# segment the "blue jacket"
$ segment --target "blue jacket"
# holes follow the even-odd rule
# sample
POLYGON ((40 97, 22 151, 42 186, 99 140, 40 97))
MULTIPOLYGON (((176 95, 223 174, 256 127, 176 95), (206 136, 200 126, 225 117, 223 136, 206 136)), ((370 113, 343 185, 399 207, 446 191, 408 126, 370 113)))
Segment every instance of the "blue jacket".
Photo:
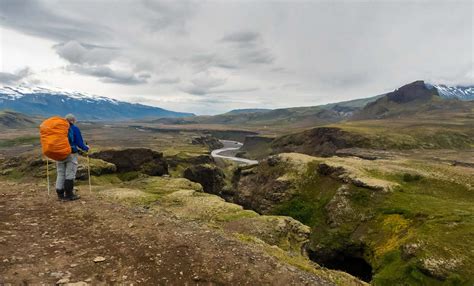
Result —
POLYGON ((79 148, 85 151, 89 151, 89 148, 84 144, 82 136, 79 128, 73 124, 70 124, 70 127, 68 133, 68 139, 71 146, 72 152, 73 153, 77 153, 79 148))

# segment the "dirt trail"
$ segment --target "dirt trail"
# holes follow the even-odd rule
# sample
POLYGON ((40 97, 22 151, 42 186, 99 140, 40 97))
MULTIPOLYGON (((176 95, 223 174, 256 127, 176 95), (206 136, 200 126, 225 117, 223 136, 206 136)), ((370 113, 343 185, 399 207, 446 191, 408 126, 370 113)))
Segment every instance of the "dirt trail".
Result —
POLYGON ((141 208, 133 208, 99 198, 87 192, 85 187, 81 192, 83 199, 72 202, 58 202, 54 196, 48 198, 44 189, 34 184, 23 184, 0 181, 0 285, 9 284, 25 284, 56 283, 60 280, 72 282, 82 281, 92 285, 121 283, 125 284, 160 285, 334 285, 311 274, 282 263, 250 245, 244 244, 217 231, 192 222, 184 222, 165 214, 156 215, 141 208), (92 260, 99 256, 105 257, 105 261, 96 263, 92 260))

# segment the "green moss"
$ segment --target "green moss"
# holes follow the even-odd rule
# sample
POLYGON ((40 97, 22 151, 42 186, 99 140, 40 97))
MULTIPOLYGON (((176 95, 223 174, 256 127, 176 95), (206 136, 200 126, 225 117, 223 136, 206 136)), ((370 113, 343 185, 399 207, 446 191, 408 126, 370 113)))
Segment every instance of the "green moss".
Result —
POLYGON ((24 178, 24 173, 16 169, 12 169, 6 173, 6 177, 9 179, 14 180, 19 180, 23 178, 24 178))
POLYGON ((403 176, 403 181, 406 182, 412 182, 420 180, 422 177, 421 175, 417 174, 404 173, 403 176))
POLYGON ((91 183, 94 185, 118 185, 122 183, 122 181, 118 176, 118 174, 105 174, 107 175, 95 176, 91 176, 91 183))
POLYGON ((274 214, 279 215, 286 215, 296 219, 301 222, 308 225, 314 224, 313 216, 317 211, 318 205, 313 204, 304 199, 304 196, 297 194, 293 198, 286 202, 280 205, 274 210, 274 214))
POLYGON ((376 270, 376 273, 373 278, 372 283, 374 285, 428 285, 423 283, 426 278, 413 264, 408 264, 402 260, 400 255, 400 251, 395 250, 386 254, 381 258, 381 262, 379 266, 376 270))
POLYGON ((342 184, 328 177, 321 176, 315 171, 317 164, 315 163, 311 163, 303 175, 303 180, 299 181, 297 188, 298 192, 289 200, 281 204, 274 209, 271 213, 278 215, 284 215, 292 217, 309 226, 315 226, 324 223, 325 217, 325 211, 324 207, 331 199, 334 195, 336 191, 342 184))
POLYGON ((247 210, 237 210, 239 211, 232 212, 228 212, 221 214, 223 215, 218 216, 216 220, 223 222, 228 222, 242 219, 247 218, 257 217, 259 215, 253 211, 247 210))

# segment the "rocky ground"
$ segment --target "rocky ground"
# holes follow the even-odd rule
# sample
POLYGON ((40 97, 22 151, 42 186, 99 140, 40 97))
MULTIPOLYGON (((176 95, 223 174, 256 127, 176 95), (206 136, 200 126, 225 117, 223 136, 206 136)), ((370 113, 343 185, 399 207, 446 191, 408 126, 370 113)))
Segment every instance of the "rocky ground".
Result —
POLYGON ((253 245, 244 243, 225 233, 196 222, 183 220, 173 215, 133 205, 126 205, 88 191, 86 187, 79 187, 83 199, 72 202, 59 202, 52 193, 48 198, 45 187, 35 183, 21 183, 9 181, 0 181, 0 258, 0 284, 83 283, 74 285, 123 283, 127 284, 180 285, 270 285, 335 285, 331 281, 282 262, 253 245))

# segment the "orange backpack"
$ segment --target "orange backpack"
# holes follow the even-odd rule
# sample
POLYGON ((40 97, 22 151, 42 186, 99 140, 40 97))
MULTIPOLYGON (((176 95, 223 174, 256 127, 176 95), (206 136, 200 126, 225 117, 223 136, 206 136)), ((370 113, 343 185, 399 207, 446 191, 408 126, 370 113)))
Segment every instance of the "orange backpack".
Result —
POLYGON ((71 152, 71 147, 68 140, 69 122, 65 119, 58 117, 52 117, 42 122, 40 126, 40 139, 42 147, 42 151, 44 155, 53 160, 60 161, 64 160, 71 152))

